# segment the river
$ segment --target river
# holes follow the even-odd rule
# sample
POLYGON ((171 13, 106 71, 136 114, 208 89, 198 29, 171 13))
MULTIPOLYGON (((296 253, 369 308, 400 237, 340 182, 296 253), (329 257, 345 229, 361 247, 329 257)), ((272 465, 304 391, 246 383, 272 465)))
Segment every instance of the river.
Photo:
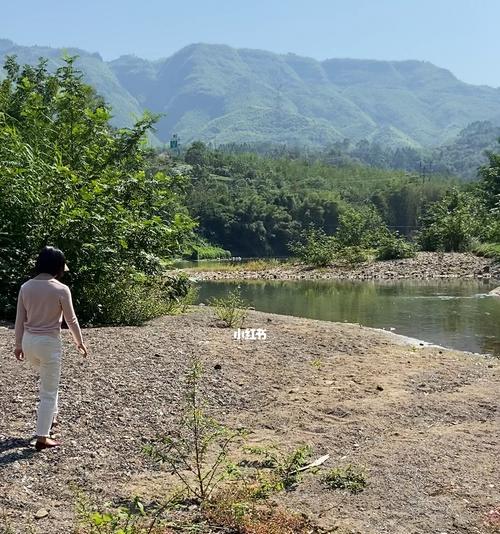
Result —
POLYGON ((486 295, 494 287, 491 283, 474 280, 465 281, 461 280, 401 281, 388 282, 360 281, 305 280, 301 281, 258 281, 220 282, 206 281, 198 282, 199 288, 198 302, 207 303, 210 297, 222 296, 239 285, 242 297, 256 310, 338 322, 359 323, 363 325, 389 330, 401 335, 412 337, 443 346, 478 353, 489 353, 500 357, 500 298, 486 295))

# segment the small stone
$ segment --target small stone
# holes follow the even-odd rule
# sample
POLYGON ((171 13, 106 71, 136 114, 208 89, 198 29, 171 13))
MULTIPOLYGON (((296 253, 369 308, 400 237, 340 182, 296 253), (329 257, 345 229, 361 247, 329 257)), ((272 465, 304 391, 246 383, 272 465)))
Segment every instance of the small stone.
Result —
POLYGON ((376 388, 378 391, 383 391, 384 389, 381 385, 377 385, 376 388))
POLYGON ((222 367, 221 364, 215 364, 214 367, 215 370, 221 370, 222 367))
POLYGON ((41 508, 35 513, 34 517, 37 519, 41 519, 48 516, 49 515, 49 511, 43 508, 41 508))

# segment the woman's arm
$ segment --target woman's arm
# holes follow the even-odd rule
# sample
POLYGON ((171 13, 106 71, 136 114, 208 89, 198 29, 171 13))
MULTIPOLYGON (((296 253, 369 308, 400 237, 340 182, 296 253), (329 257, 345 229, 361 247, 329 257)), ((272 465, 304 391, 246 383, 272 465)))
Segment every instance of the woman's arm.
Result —
POLYGON ((16 352, 18 349, 22 349, 22 339, 24 331, 24 324, 27 318, 26 308, 25 308, 22 295, 22 287, 19 293, 17 303, 17 308, 15 324, 15 344, 16 352))
POLYGON ((75 313, 72 301, 71 293, 68 287, 64 285, 64 289, 61 295, 60 300, 63 312, 64 318, 68 327, 72 334, 75 342, 79 347, 83 345, 83 340, 81 331, 78 320, 75 313))

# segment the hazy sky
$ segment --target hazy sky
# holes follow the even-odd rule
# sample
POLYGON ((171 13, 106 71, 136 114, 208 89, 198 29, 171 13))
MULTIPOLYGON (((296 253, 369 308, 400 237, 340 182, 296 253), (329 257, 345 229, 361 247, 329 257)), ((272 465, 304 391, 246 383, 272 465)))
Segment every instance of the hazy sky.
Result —
POLYGON ((168 56, 185 45, 195 42, 222 43, 237 47, 258 48, 284 53, 289 52, 321 59, 336 57, 386 59, 414 59, 427 60, 449 69, 461 79, 470 83, 500 86, 500 40, 499 36, 500 0, 175 0, 1 0, 0 5, 0 36, 24 45, 76 46, 93 52, 98 51, 106 60, 128 53, 151 59, 168 56))

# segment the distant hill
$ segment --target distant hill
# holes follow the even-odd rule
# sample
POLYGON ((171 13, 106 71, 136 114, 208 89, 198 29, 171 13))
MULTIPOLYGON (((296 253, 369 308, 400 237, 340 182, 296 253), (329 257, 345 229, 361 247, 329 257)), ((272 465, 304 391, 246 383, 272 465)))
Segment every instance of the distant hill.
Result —
POLYGON ((500 150, 500 126, 494 126, 490 121, 474 122, 463 129, 455 139, 450 143, 434 149, 432 156, 436 166, 446 169, 449 173, 472 179, 478 177, 478 168, 487 163, 488 159, 485 154, 489 151, 498 153, 500 150))
MULTIPOLYGON (((465 84, 446 70, 422 61, 387 61, 332 59, 321 62, 292 54, 282 55, 259 50, 236 49, 223 45, 192 44, 164 60, 150 61, 133 56, 123 56, 111 62, 104 62, 99 55, 71 48, 63 52, 80 55, 78 64, 89 82, 103 95, 113 108, 115 125, 128 125, 145 109, 166 114, 158 125, 157 137, 165 142, 176 132, 184 143, 197 139, 216 143, 249 142, 285 143, 302 147, 323 147, 347 138, 356 141, 363 139, 389 147, 406 146, 415 148, 435 146, 452 142, 462 129, 472 122, 489 120, 493 125, 500 125, 500 89, 465 84)), ((18 46, 7 40, 0 40, 0 59, 7 54, 16 54, 21 62, 34 63, 39 56, 47 57, 53 66, 59 64, 63 51, 58 49, 18 46)))

